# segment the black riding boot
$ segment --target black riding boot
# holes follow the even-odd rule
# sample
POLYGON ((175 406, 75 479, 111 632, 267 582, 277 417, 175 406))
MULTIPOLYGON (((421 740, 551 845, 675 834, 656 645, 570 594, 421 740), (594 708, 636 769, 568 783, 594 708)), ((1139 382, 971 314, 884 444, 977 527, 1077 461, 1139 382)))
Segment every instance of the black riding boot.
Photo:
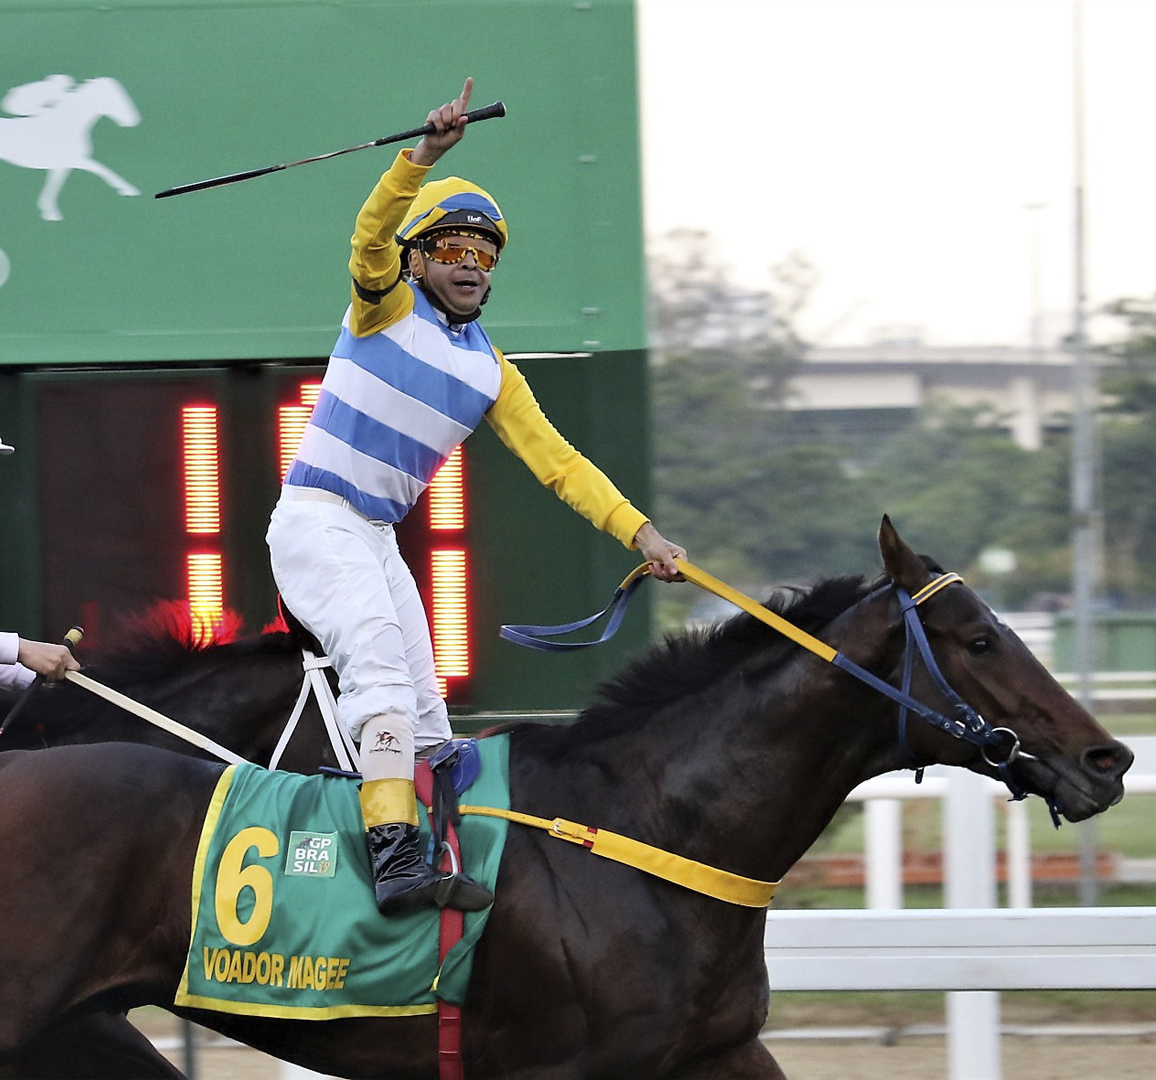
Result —
POLYGON ((421 856, 418 826, 403 822, 374 825, 368 828, 366 834, 374 880, 376 902, 382 914, 427 905, 470 911, 482 910, 493 903, 492 892, 465 875, 436 870, 421 856))

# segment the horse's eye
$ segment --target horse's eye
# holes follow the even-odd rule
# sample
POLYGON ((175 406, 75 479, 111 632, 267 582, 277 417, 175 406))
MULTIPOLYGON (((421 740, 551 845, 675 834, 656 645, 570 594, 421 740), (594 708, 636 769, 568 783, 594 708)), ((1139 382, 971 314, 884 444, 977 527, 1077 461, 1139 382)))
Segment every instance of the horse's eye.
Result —
POLYGON ((973 639, 969 642, 967 647, 970 653, 974 655, 983 655, 990 652, 994 645, 994 639, 990 636, 986 635, 982 635, 973 639))

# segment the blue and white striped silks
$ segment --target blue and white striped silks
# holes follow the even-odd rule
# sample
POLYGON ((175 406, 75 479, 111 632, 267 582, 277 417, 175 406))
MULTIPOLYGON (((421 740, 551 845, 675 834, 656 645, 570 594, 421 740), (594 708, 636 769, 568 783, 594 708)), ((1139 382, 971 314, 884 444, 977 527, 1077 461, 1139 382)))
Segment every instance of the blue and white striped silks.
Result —
POLYGON ((395 324, 366 338, 355 337, 348 328, 348 313, 330 359, 318 400, 285 481, 289 485, 322 489, 343 497, 369 519, 396 522, 403 519, 441 465, 478 424, 499 395, 501 371, 488 336, 476 321, 452 330, 443 323, 419 288, 414 291, 414 310, 395 324))

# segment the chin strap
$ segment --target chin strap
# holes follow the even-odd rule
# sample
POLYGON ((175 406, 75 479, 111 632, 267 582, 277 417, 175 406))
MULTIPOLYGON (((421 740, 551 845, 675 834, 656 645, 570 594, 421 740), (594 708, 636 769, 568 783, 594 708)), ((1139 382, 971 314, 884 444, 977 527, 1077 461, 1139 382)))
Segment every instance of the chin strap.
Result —
POLYGON ((481 314, 481 307, 488 301, 492 287, 488 287, 477 308, 471 313, 465 316, 461 316, 448 312, 433 292, 426 286, 424 276, 416 275, 411 278, 421 290, 432 306, 446 318, 448 324, 451 328, 468 324, 478 319, 481 314))

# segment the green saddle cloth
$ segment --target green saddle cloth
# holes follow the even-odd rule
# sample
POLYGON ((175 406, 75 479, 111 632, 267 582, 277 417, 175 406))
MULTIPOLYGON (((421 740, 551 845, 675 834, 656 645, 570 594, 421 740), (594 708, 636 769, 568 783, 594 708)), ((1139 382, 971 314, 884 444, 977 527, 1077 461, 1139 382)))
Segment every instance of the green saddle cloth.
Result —
MULTIPOLYGON (((464 1004, 475 946, 485 928, 489 910, 465 914, 462 938, 438 965, 440 911, 434 907, 384 917, 376 907, 356 781, 338 777, 304 776, 240 764, 223 772, 205 819, 192 880, 192 931, 188 958, 174 1002, 178 1005, 235 1013, 302 1019, 434 1013, 439 998, 456 1005, 464 1004)), ((503 819, 470 814, 457 826, 465 872, 493 891, 509 822, 503 819)), ((482 769, 463 802, 508 809, 508 735, 478 740, 482 769)), ((419 806, 423 845, 430 841, 426 811, 419 806)))

